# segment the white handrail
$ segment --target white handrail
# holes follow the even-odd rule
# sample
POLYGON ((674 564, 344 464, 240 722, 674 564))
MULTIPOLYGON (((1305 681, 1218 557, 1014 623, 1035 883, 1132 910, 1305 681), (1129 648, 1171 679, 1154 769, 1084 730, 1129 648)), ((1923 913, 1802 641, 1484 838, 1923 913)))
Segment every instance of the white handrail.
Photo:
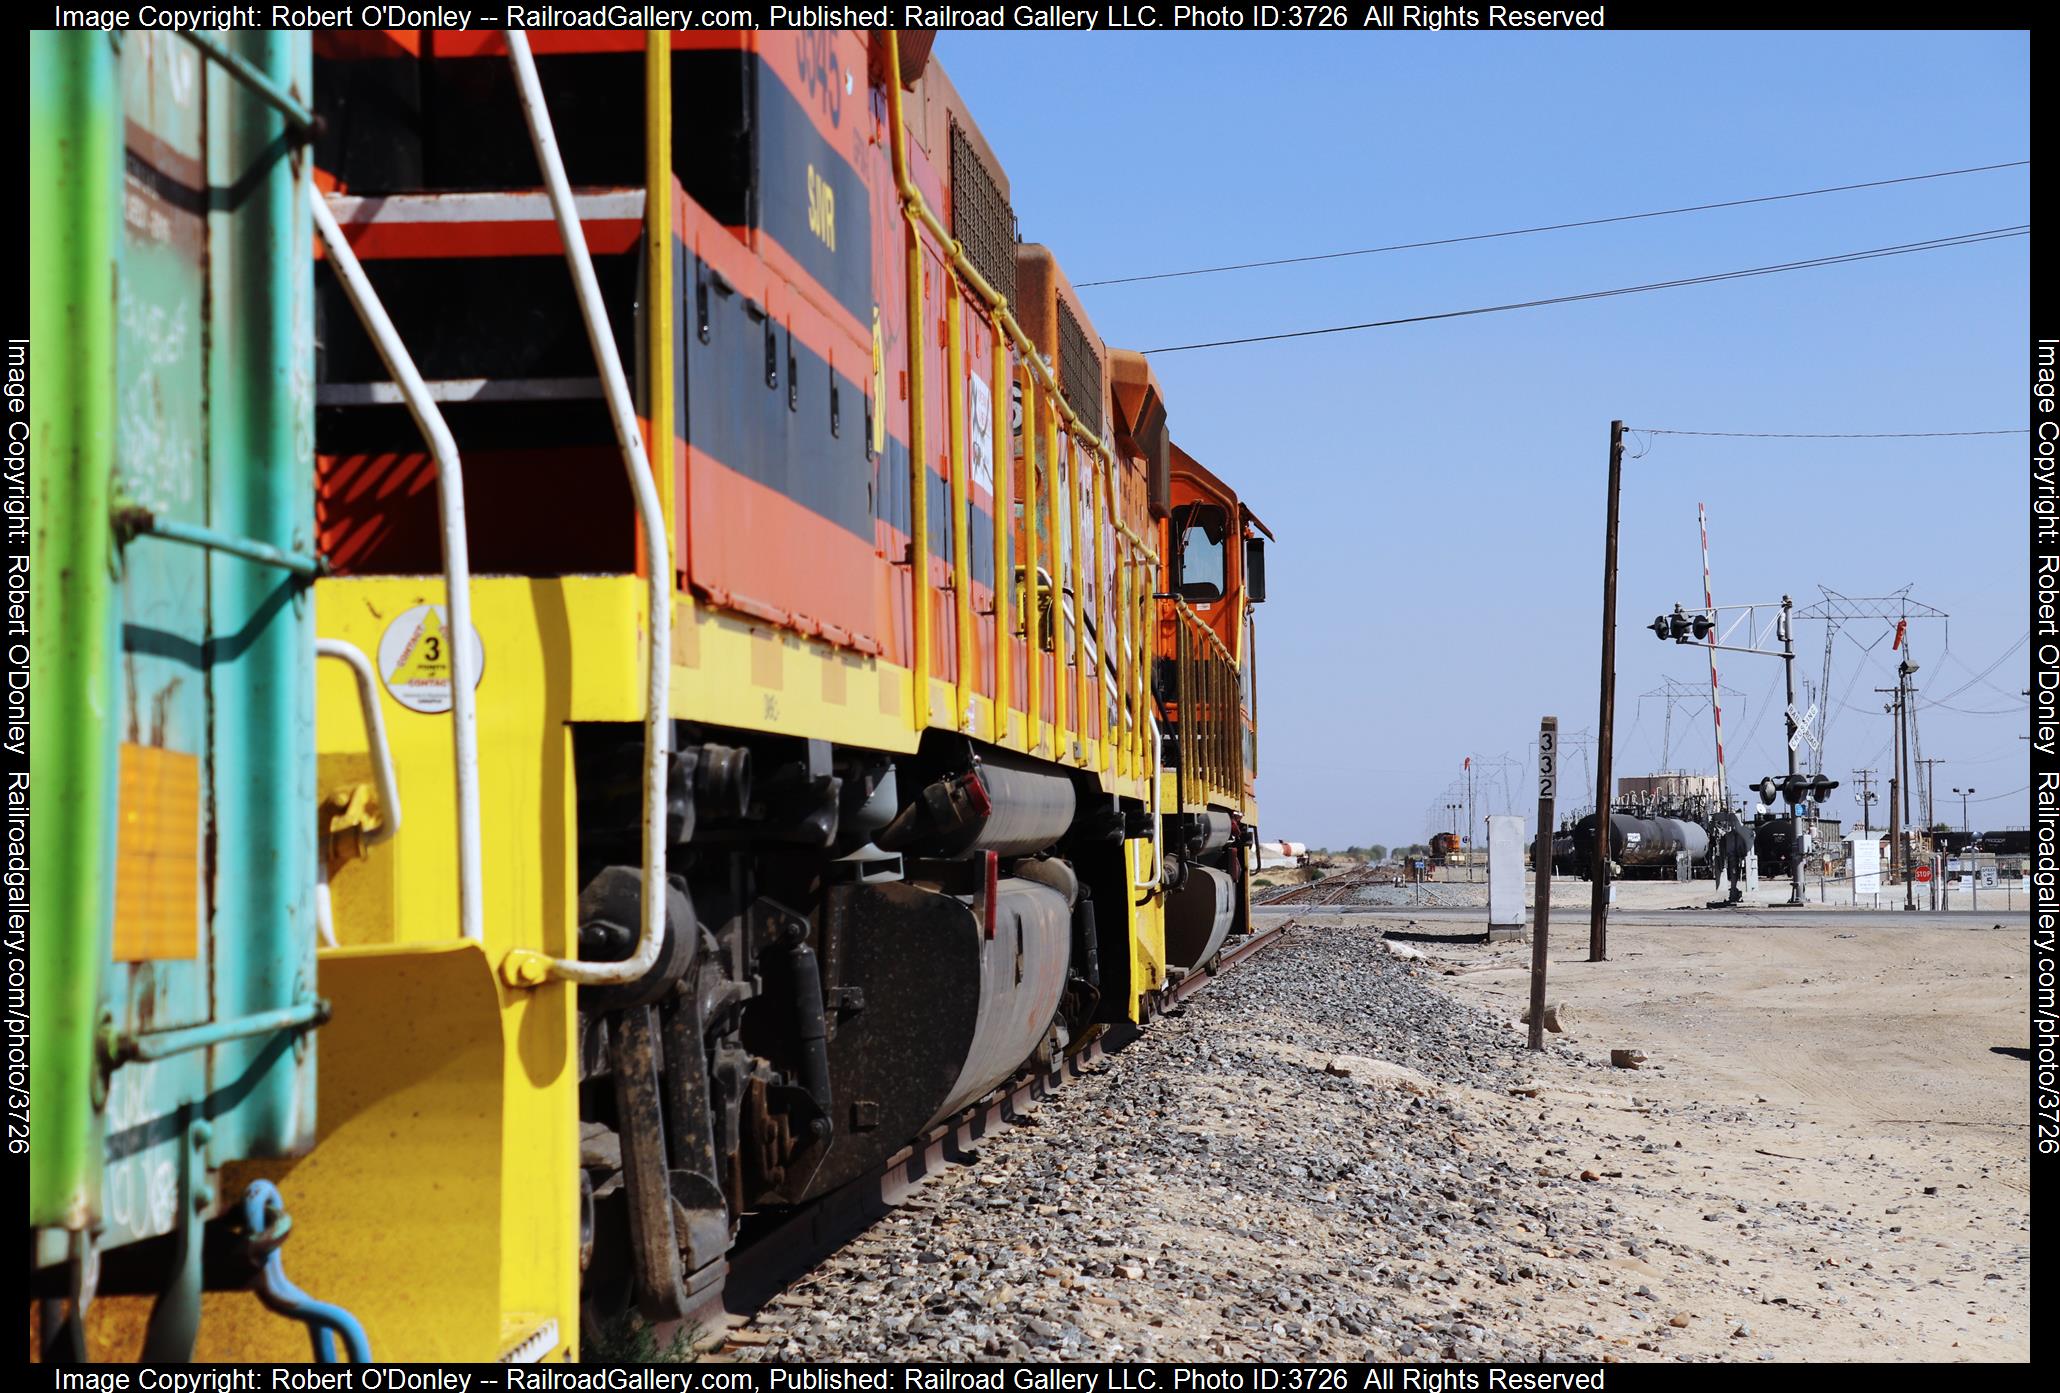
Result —
POLYGON ((354 676, 373 765, 374 781, 381 805, 379 825, 364 835, 361 841, 368 846, 382 844, 396 835, 401 825, 402 813, 395 769, 385 727, 375 671, 368 657, 353 644, 338 639, 318 638, 315 645, 317 656, 340 660, 350 668, 354 676))
POLYGON ((456 444, 434 400, 319 189, 309 186, 315 228, 354 308, 400 390, 437 463, 438 495, 452 654, 452 708, 459 856, 459 908, 461 935, 471 941, 483 941, 483 918, 476 705, 467 657, 474 649, 462 468, 456 444))
POLYGON ((1132 889, 1155 890, 1163 879, 1162 816, 1159 804, 1162 754, 1159 727, 1156 717, 1147 715, 1147 734, 1152 750, 1152 770, 1148 787, 1149 810, 1152 833, 1152 863, 1145 878, 1132 880, 1132 889))
MULTIPOLYGON (((588 984, 626 983, 642 977, 658 959, 666 936, 666 798, 671 736, 669 705, 671 614, 671 565, 663 510, 627 383, 524 30, 510 28, 506 36, 520 100, 575 283, 589 340, 601 371, 605 394, 642 525, 649 582, 647 705, 645 716, 646 763, 643 808, 642 928, 635 952, 627 960, 597 963, 551 958, 545 967, 551 977, 588 984)), ((671 390, 670 382, 653 384, 653 392, 671 390)))
MULTIPOLYGON (((341 639, 317 638, 315 648, 317 657, 341 660, 351 669, 355 680, 380 806, 380 823, 362 836, 361 845, 379 845, 393 838, 401 828, 402 812, 395 768, 383 718, 376 675, 371 662, 358 647, 341 639)), ((327 851, 318 850, 315 908, 319 944, 326 947, 336 947, 327 851)))

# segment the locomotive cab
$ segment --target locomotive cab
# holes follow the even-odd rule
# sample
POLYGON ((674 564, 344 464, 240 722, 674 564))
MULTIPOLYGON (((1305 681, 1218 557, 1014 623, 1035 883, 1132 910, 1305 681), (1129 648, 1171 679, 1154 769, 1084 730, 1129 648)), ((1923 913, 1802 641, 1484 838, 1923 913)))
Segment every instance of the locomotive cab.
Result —
POLYGON ((1169 591, 1160 617, 1158 677, 1171 728, 1168 745, 1177 811, 1166 816, 1168 840, 1184 857, 1167 902, 1168 962, 1188 972, 1213 961, 1229 936, 1249 932, 1249 890, 1257 817, 1253 783, 1256 761, 1254 636, 1252 578, 1263 578, 1263 527, 1226 484, 1176 443, 1170 443, 1166 515, 1161 531, 1169 591))

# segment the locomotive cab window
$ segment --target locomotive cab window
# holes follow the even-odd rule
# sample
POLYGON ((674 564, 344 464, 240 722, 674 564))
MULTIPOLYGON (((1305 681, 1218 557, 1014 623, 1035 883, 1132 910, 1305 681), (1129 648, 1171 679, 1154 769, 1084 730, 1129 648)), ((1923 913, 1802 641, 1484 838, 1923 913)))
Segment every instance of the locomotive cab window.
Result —
POLYGON ((1222 508, 1212 504, 1198 503, 1176 507, 1172 516, 1179 581, 1178 592, 1186 600, 1213 601, 1224 597, 1227 585, 1226 562, 1227 515, 1222 508))

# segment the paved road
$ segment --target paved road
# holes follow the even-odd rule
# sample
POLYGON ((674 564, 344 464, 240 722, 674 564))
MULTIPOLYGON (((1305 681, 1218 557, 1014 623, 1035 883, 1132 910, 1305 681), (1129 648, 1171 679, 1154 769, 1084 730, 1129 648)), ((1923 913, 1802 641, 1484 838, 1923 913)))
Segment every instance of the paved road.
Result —
MULTIPOLYGON (((1795 911, 1779 904, 1720 911, 1697 909, 1616 909, 1611 912, 1611 923, 1693 923, 1718 919, 1775 924, 1795 920, 1888 923, 1944 926, 2001 923, 2027 915, 2027 907, 1944 911, 1813 907, 1795 911)), ((1267 905, 1253 905, 1254 914, 1386 918, 1472 923, 1485 928, 1487 914, 1483 906, 1415 906, 1267 905)), ((1553 926, 1587 923, 1588 907, 1554 906, 1553 926)))

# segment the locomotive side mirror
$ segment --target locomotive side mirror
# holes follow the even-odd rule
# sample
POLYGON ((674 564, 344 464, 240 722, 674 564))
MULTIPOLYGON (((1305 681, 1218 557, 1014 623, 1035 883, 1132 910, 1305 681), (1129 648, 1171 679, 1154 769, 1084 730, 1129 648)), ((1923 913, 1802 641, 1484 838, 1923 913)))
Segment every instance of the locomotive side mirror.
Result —
POLYGON ((1252 604, 1263 603, 1266 599, 1266 583, 1265 548, 1263 539, 1255 536, 1244 539, 1244 580, 1247 601, 1252 604))

